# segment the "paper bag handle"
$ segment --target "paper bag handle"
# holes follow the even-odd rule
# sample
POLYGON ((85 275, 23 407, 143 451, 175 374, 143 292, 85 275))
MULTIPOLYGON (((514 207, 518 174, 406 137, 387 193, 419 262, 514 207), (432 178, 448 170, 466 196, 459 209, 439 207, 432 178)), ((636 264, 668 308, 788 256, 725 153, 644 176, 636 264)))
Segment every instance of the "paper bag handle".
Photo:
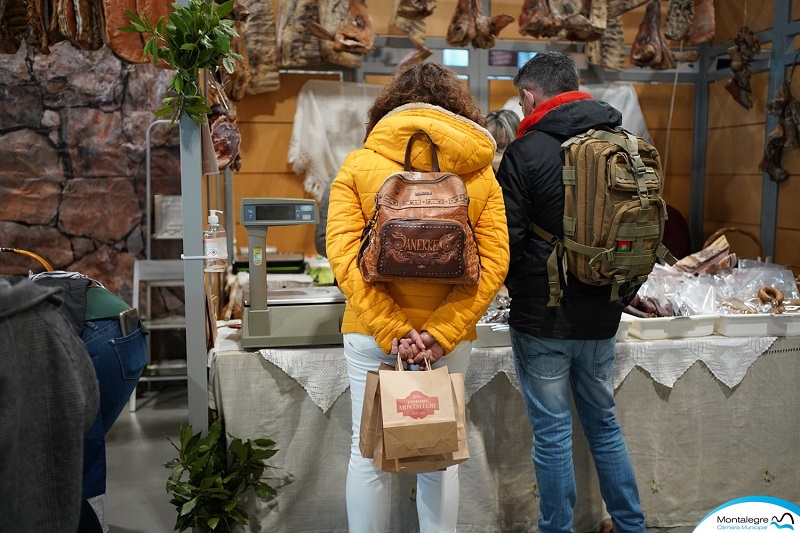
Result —
MULTIPOLYGON (((397 361, 396 365, 395 370, 401 371, 405 371, 405 369, 399 353, 397 355, 397 361)), ((426 357, 425 359, 424 357, 426 368, 427 370, 431 370, 430 360, 426 357)))

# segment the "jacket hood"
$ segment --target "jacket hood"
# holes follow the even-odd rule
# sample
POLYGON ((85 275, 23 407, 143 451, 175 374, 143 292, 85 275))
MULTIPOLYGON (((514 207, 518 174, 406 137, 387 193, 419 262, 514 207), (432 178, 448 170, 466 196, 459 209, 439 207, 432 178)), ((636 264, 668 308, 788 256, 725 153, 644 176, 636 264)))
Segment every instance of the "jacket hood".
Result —
POLYGON ((27 278, 15 277, 0 281, 0 319, 24 312, 29 309, 33 308, 46 299, 51 299, 55 305, 60 305, 62 301, 59 287, 48 287, 29 280, 27 278))
MULTIPOLYGON (((402 165, 405 158, 406 142, 415 132, 421 130, 429 134, 435 144, 440 170, 463 175, 480 170, 490 165, 494 155, 496 144, 490 133, 475 122, 434 105, 423 103, 411 103, 396 108, 381 119, 367 137, 364 147, 377 153, 402 165)), ((420 170, 428 170, 432 167, 429 146, 424 140, 412 144, 411 163, 414 168, 420 170)))
POLYGON ((605 102, 593 99, 582 99, 565 103, 552 109, 528 129, 545 132, 554 136, 568 138, 587 131, 598 126, 604 125, 612 127, 621 126, 622 116, 620 112, 605 102))

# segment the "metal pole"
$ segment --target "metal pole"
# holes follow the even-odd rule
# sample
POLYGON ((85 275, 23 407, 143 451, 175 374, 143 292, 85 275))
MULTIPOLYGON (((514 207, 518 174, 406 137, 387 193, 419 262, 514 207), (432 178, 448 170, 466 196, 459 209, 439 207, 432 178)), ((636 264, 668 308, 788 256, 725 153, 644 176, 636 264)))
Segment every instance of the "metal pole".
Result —
MULTIPOLYGON (((170 120, 160 119, 149 124, 146 130, 146 233, 145 237, 146 243, 146 257, 148 260, 152 259, 151 255, 152 235, 152 228, 151 224, 152 212, 151 181, 151 130, 153 126, 161 124, 170 124, 170 120)), ((147 303, 149 309, 149 299, 147 303)))
MULTIPOLYGON (((195 431, 208 432, 207 359, 205 325, 205 284, 202 260, 184 260, 184 289, 185 295, 188 403, 189 422, 195 431)), ((180 119, 180 142, 181 188, 183 200, 183 255, 189 257, 199 257, 203 256, 202 235, 202 199, 201 184, 202 180, 201 137, 200 126, 184 114, 180 119)), ((189 0, 176 0, 179 5, 188 6, 189 0)))
POLYGON ((691 239, 691 251, 701 250, 704 240, 704 204, 706 181, 706 161, 709 97, 709 70, 713 59, 707 56, 708 44, 700 45, 699 71, 695 91, 694 127, 691 180, 690 187, 690 213, 689 220, 691 239))
MULTIPOLYGON (((789 22, 791 18, 791 0, 774 0, 774 17, 772 33, 773 37, 770 60, 768 87, 768 97, 774 97, 778 89, 785 80, 786 54, 793 49, 793 39, 787 39, 787 33, 789 22)), ((760 237, 767 257, 774 257, 776 239, 779 184, 772 180, 767 173, 763 172, 760 227, 760 237)), ((770 132, 776 128, 778 123, 778 117, 768 114, 766 118, 765 146, 770 132)))

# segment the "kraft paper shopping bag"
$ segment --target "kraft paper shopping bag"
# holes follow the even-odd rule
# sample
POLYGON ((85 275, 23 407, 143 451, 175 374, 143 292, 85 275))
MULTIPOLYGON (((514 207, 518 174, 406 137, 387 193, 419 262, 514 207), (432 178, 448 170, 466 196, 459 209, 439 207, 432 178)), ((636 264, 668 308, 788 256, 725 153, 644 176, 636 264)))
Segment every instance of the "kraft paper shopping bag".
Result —
POLYGON ((384 454, 387 459, 394 459, 454 452, 458 450, 457 422, 453 391, 449 373, 446 367, 422 371, 404 371, 400 365, 398 370, 380 370, 379 375, 384 454))
POLYGON ((464 375, 460 373, 450 374, 453 390, 454 401, 456 405, 458 422, 458 448, 457 452, 396 459, 386 459, 384 455, 382 433, 381 429, 382 423, 382 418, 378 412, 375 443, 374 460, 376 467, 384 471, 409 474, 414 474, 437 471, 466 461, 469 457, 466 430, 465 398, 464 389, 464 375))
MULTIPOLYGON (((362 405, 362 410, 359 435, 359 447, 363 458, 372 458, 375 447, 375 433, 377 424, 378 412, 380 409, 380 404, 378 395, 379 387, 379 375, 378 371, 369 371, 367 374, 364 398, 362 405)), ((379 370, 393 370, 394 367, 385 363, 381 363, 379 370)))

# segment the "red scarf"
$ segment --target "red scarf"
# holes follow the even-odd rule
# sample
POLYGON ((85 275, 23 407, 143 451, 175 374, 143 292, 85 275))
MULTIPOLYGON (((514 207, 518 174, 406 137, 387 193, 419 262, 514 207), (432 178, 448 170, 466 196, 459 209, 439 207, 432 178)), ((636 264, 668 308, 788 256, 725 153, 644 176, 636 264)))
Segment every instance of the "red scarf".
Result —
POLYGON ((569 91, 558 95, 536 106, 532 113, 523 119, 520 124, 518 129, 517 138, 521 138, 530 127, 537 123, 550 111, 564 104, 575 101, 586 99, 593 98, 590 94, 579 91, 569 91))

